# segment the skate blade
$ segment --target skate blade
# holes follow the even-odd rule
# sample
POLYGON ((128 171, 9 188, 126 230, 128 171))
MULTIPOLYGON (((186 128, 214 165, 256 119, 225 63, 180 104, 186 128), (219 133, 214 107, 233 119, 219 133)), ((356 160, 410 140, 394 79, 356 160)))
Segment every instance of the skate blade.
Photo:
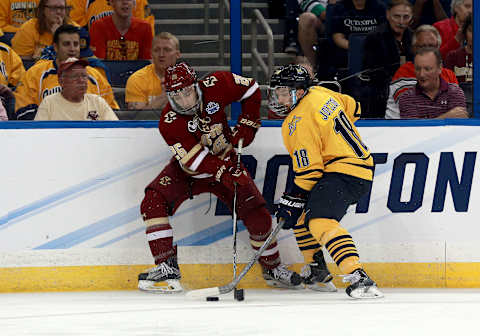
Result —
POLYGON ((366 287, 358 288, 352 291, 352 292, 348 295, 354 299, 374 299, 383 298, 384 296, 382 292, 375 286, 369 286, 371 287, 366 287))
POLYGON ((179 293, 183 292, 183 288, 178 280, 174 279, 169 279, 169 280, 158 282, 147 280, 139 280, 138 285, 138 289, 142 291, 159 294, 172 294, 179 293))
POLYGON ((330 281, 326 283, 321 283, 307 284, 306 287, 307 288, 314 291, 323 292, 337 292, 337 289, 333 282, 330 281))
POLYGON ((279 281, 268 279, 270 280, 265 280, 268 286, 276 288, 291 289, 302 289, 302 285, 300 284, 296 286, 292 285, 285 284, 279 281))

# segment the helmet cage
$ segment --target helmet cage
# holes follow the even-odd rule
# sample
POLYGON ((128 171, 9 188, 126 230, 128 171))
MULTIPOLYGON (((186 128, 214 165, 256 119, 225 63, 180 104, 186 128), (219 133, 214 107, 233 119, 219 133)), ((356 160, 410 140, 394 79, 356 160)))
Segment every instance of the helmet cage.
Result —
POLYGON ((200 111, 202 98, 202 93, 197 83, 174 91, 167 91, 167 98, 173 110, 177 113, 187 115, 192 115, 200 111), (191 94, 196 94, 196 98, 195 103, 191 106, 181 106, 178 102, 176 98, 181 95, 186 96, 191 94), (187 92, 191 90, 193 92, 187 92))
POLYGON ((292 108, 297 102, 297 89, 286 86, 278 86, 274 87, 268 87, 268 105, 270 110, 277 115, 283 117, 287 116, 292 108), (290 97, 290 109, 284 103, 280 103, 279 97, 277 93, 277 89, 281 89, 285 88, 289 90, 288 92, 290 97))
POLYGON ((311 78, 307 70, 303 66, 296 64, 285 66, 275 71, 271 77, 268 91, 269 107, 271 111, 280 116, 285 117, 295 106, 298 103, 296 94, 298 89, 307 90, 312 84, 311 78), (280 88, 288 88, 291 99, 290 108, 279 102, 277 91, 280 88))

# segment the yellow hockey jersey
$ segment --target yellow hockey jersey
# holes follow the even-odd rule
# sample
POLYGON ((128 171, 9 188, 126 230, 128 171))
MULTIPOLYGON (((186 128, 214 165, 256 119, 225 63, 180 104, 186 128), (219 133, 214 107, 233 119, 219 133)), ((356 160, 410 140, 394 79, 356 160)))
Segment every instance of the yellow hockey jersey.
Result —
MULTIPOLYGON (((27 71, 21 80, 15 92, 16 103, 15 108, 18 119, 27 119, 32 120, 35 116, 37 109, 44 97, 62 91, 58 81, 57 68, 56 63, 51 60, 40 60, 27 71)), ((89 77, 88 84, 87 93, 97 94, 104 98, 113 109, 120 109, 114 97, 113 91, 110 85, 103 75, 94 68, 87 66, 87 72, 89 77)))
POLYGON ((9 46, 3 43, 0 43, 0 83, 7 86, 9 85, 15 87, 19 82, 25 72, 25 68, 21 59, 9 46))
POLYGON ((324 172, 332 172, 345 174, 368 180, 373 180, 373 159, 367 146, 363 142, 354 123, 360 117, 361 111, 360 105, 350 96, 329 90, 320 86, 315 86, 308 89, 306 94, 284 120, 282 126, 282 135, 284 143, 292 159, 293 169, 295 173, 295 184, 305 190, 310 191, 316 183, 322 176, 324 172))
POLYGON ((24 23, 30 19, 35 17, 35 11, 38 6, 39 0, 0 0, 0 28, 5 32, 17 32, 20 26, 24 23))
MULTIPOLYGON (((88 30, 95 21, 113 14, 113 8, 108 4, 109 0, 71 0, 70 3, 72 7, 70 14, 71 19, 81 26, 88 26, 88 30)), ((147 0, 136 0, 133 12, 133 16, 147 21, 152 25, 152 31, 154 31, 154 18, 150 11, 150 8, 147 0)))

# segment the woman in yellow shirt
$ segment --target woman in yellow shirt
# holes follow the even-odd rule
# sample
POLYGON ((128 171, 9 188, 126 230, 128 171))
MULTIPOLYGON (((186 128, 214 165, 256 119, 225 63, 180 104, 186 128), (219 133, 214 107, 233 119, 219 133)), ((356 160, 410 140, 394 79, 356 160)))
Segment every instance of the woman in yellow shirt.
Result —
POLYGON ((52 44, 53 40, 53 34, 60 25, 68 23, 73 24, 68 15, 70 9, 67 5, 66 0, 40 0, 37 12, 37 18, 33 18, 24 23, 12 39, 12 47, 22 59, 27 60, 36 59, 40 57, 43 48, 52 44))

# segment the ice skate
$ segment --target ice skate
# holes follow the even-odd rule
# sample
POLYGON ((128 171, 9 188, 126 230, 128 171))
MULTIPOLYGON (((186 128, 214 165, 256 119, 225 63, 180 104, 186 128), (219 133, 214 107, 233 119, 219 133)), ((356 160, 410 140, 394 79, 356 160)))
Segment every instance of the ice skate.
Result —
POLYGON ((143 291, 166 294, 182 292, 183 288, 180 283, 181 276, 176 257, 171 257, 166 261, 150 269, 143 273, 139 274, 138 279, 138 288, 143 291))
POLYGON ((343 282, 349 282, 350 284, 346 289, 346 294, 355 299, 370 299, 381 298, 385 295, 378 289, 375 282, 367 275, 363 269, 358 269, 350 274, 344 276, 343 282))
POLYGON ((332 281, 333 277, 329 271, 325 261, 321 249, 313 255, 314 262, 306 265, 303 267, 300 274, 302 278, 306 288, 317 291, 324 292, 334 292, 338 291, 332 281))
POLYGON ((285 265, 281 264, 274 268, 270 270, 263 268, 263 277, 269 286, 275 287, 282 288, 296 289, 301 288, 302 279, 299 274, 295 272, 288 269, 285 265))

